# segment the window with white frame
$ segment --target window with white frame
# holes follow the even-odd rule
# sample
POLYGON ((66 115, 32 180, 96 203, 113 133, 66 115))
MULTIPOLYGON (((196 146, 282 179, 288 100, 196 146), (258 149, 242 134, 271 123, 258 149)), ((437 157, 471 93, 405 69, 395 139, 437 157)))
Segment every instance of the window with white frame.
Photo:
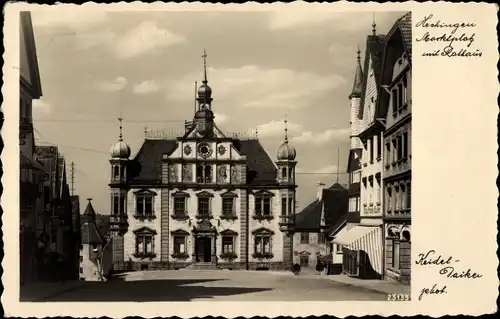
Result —
POLYGON ((293 216, 294 212, 295 204, 294 198, 293 196, 289 196, 288 199, 288 216, 293 216))
POLYGON ((271 196, 267 195, 256 195, 255 200, 255 212, 257 216, 271 216, 271 196))
POLYGON ((135 236, 135 254, 141 256, 154 254, 154 239, 156 232, 148 228, 144 228, 134 232, 135 236))
POLYGON ((210 198, 206 197, 199 197, 198 200, 198 214, 201 216, 206 216, 210 215, 210 198))
POLYGON ((174 235, 173 238, 173 248, 174 254, 183 254, 187 253, 186 248, 186 242, 187 236, 183 235, 174 235))
POLYGON ((253 239, 254 247, 254 255, 260 256, 265 255, 269 256, 272 255, 273 248, 272 247, 272 238, 274 234, 272 231, 264 228, 262 228, 253 232, 254 240, 253 239))
POLYGON ((177 216, 182 216, 186 215, 186 208, 187 196, 179 195, 174 195, 173 199, 174 209, 174 214, 177 216))
POLYGON ((281 216, 286 216, 287 214, 287 196, 282 196, 281 201, 281 216))
POLYGON ((234 253, 234 246, 235 236, 222 236, 222 252, 223 254, 234 253))
POLYGON ((256 234, 254 240, 254 252, 258 254, 271 254, 272 252, 271 246, 272 236, 269 234, 256 234))
POLYGON ((287 169, 288 168, 284 167, 282 169, 282 179, 286 180, 287 178, 287 169))
POLYGON ((395 238, 394 240, 393 238, 392 249, 393 249, 392 254, 392 268, 396 270, 400 269, 400 240, 395 238))
POLYGON ((386 203, 387 210, 392 211, 393 207, 393 197, 392 199, 393 193, 393 189, 392 185, 388 185, 386 188, 387 192, 386 203))
POLYGON ((154 214, 154 210, 153 206, 154 196, 155 194, 152 192, 146 190, 144 191, 140 191, 135 193, 136 199, 136 215, 141 216, 153 216, 154 214))
POLYGON ((302 232, 300 236, 301 236, 300 239, 300 243, 303 244, 308 244, 309 242, 309 233, 307 232, 302 232))
POLYGON ((342 247, 343 249, 342 245, 337 244, 335 245, 336 249, 336 253, 339 254, 343 252, 342 247))
POLYGON ((222 198, 222 214, 225 215, 230 215, 234 214, 234 198, 222 198))

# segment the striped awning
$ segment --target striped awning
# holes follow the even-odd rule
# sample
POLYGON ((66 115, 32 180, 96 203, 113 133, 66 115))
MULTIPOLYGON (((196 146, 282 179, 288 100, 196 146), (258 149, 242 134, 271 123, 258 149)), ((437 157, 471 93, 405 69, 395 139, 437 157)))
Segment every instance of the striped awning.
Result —
POLYGON ((333 242, 339 245, 345 246, 352 250, 361 250, 367 253, 369 257, 371 265, 375 271, 382 274, 382 254, 383 250, 382 231, 381 225, 358 225, 334 239, 333 242))

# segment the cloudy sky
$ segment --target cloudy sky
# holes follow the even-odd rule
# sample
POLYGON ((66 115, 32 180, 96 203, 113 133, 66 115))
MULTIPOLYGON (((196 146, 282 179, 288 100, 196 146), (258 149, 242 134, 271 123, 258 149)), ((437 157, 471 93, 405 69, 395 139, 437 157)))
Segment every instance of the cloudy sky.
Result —
MULTIPOLYGON (((192 119, 194 104, 194 82, 202 80, 203 62, 201 56, 205 47, 208 55, 208 81, 213 90, 215 121, 222 130, 228 132, 258 132, 261 142, 273 161, 284 134, 284 118, 289 120, 289 135, 298 155, 298 203, 300 209, 316 198, 316 182, 334 183, 336 179, 338 148, 340 152, 339 171, 345 172, 349 146, 349 95, 351 91, 358 44, 364 53, 366 35, 371 33, 373 13, 292 12, 288 11, 270 12, 90 12, 73 10, 69 12, 45 11, 32 12, 44 97, 34 103, 34 114, 37 143, 41 145, 58 144, 68 162, 75 162, 75 193, 83 198, 92 197, 96 211, 109 214, 109 148, 118 138, 118 117, 122 112, 124 119, 124 137, 135 155, 144 139, 144 127, 181 133, 184 120, 192 119)), ((375 18, 379 33, 386 33, 401 13, 377 12, 375 18)), ((339 181, 348 182, 344 173, 339 181)))

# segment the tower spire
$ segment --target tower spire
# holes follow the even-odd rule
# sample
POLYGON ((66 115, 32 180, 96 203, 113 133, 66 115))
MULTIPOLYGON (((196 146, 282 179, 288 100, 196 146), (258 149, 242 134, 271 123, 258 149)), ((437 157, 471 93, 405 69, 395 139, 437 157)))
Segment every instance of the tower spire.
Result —
POLYGON ((376 25, 375 18, 375 14, 373 13, 372 31, 374 36, 376 35, 376 25))
POLYGON ((123 119, 121 115, 121 113, 119 118, 118 116, 118 120, 120 124, 119 125, 119 140, 120 142, 123 141, 123 131, 122 133, 123 128, 122 123, 123 119))
POLYGON ((204 49, 204 52, 202 56, 204 61, 204 78, 203 83, 206 84, 208 83, 207 78, 206 64, 206 60, 207 56, 206 49, 204 49))
POLYGON ((288 137, 287 130, 288 132, 287 126, 288 120, 287 122, 286 116, 285 114, 285 121, 284 119, 285 127, 285 133, 284 142, 287 143, 288 143, 288 137))
POLYGON ((361 52, 358 44, 357 55, 357 64, 354 79, 352 91, 350 95, 349 94, 349 99, 354 98, 359 98, 361 97, 362 87, 362 80, 363 76, 361 64, 361 55, 360 57, 361 52))

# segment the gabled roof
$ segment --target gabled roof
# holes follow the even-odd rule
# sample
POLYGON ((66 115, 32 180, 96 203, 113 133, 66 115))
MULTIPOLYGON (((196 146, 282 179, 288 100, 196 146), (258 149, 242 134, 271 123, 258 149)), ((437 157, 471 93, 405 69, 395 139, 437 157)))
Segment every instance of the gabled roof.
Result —
POLYGON ((316 199, 308 205, 297 215, 295 223, 295 230, 319 230, 321 220, 322 206, 322 202, 316 199))
MULTIPOLYGON (((386 37, 384 43, 384 49, 381 79, 381 84, 388 85, 392 81, 393 71, 393 65, 396 59, 400 57, 396 54, 388 54, 393 50, 399 50, 407 53, 410 66, 411 68, 412 48, 411 14, 411 12, 404 14, 400 19, 398 19, 395 23, 386 37)), ((383 88, 379 88, 379 98, 377 102, 375 116, 379 118, 385 118, 387 114, 390 95, 383 88)))
POLYGON ((165 154, 171 154, 177 147, 177 140, 168 140, 160 139, 156 140, 146 139, 142 145, 139 151, 134 158, 131 167, 131 172, 132 176, 131 181, 132 183, 159 184, 161 183, 162 162, 162 156, 165 154))
MULTIPOLYGON (((136 184, 161 184, 162 160, 164 154, 170 155, 177 147, 177 140, 156 140, 146 139, 141 148, 131 163, 131 175, 132 173, 131 183, 136 184)), ((247 172, 247 184, 263 186, 270 186, 277 185, 277 170, 273 162, 258 140, 233 140, 233 146, 244 156, 246 156, 248 169, 247 172)))
POLYGON ((314 230, 319 232, 321 223, 322 214, 324 211, 325 224, 327 227, 337 222, 348 210, 348 190, 341 185, 336 183, 326 189, 323 189, 322 200, 320 201, 316 199, 303 209, 298 215, 296 220, 295 229, 298 231, 305 230, 312 231, 314 230))
POLYGON ((81 244, 102 244, 106 242, 96 223, 96 214, 94 209, 91 204, 90 199, 86 208, 82 219, 83 221, 81 228, 81 244))
POLYGON ((325 222, 325 226, 329 226, 337 222, 348 210, 348 190, 341 185, 337 183, 327 189, 323 190, 323 207, 325 222))
POLYGON ((362 150, 361 148, 357 148, 355 149, 351 149, 349 155, 348 163, 347 168, 347 172, 350 173, 355 171, 361 168, 361 162, 362 150))
POLYGON ((384 35, 368 35, 366 42, 366 47, 363 71, 363 82, 360 106, 358 116, 359 120, 363 118, 364 111, 365 95, 369 71, 370 71, 370 59, 372 62, 372 67, 377 88, 379 86, 380 80, 381 67, 384 42, 383 44, 384 35))
POLYGON ((36 51, 36 47, 31 15, 30 11, 20 11, 20 34, 21 32, 20 40, 22 41, 20 44, 20 69, 21 79, 28 75, 29 79, 24 79, 31 87, 32 98, 37 99, 42 96, 42 92, 40 76, 36 51))
POLYGON ((385 40, 386 44, 393 36, 397 31, 399 31, 403 40, 404 49, 408 55, 411 64, 412 54, 412 16, 410 11, 398 19, 393 26, 387 35, 385 40))

